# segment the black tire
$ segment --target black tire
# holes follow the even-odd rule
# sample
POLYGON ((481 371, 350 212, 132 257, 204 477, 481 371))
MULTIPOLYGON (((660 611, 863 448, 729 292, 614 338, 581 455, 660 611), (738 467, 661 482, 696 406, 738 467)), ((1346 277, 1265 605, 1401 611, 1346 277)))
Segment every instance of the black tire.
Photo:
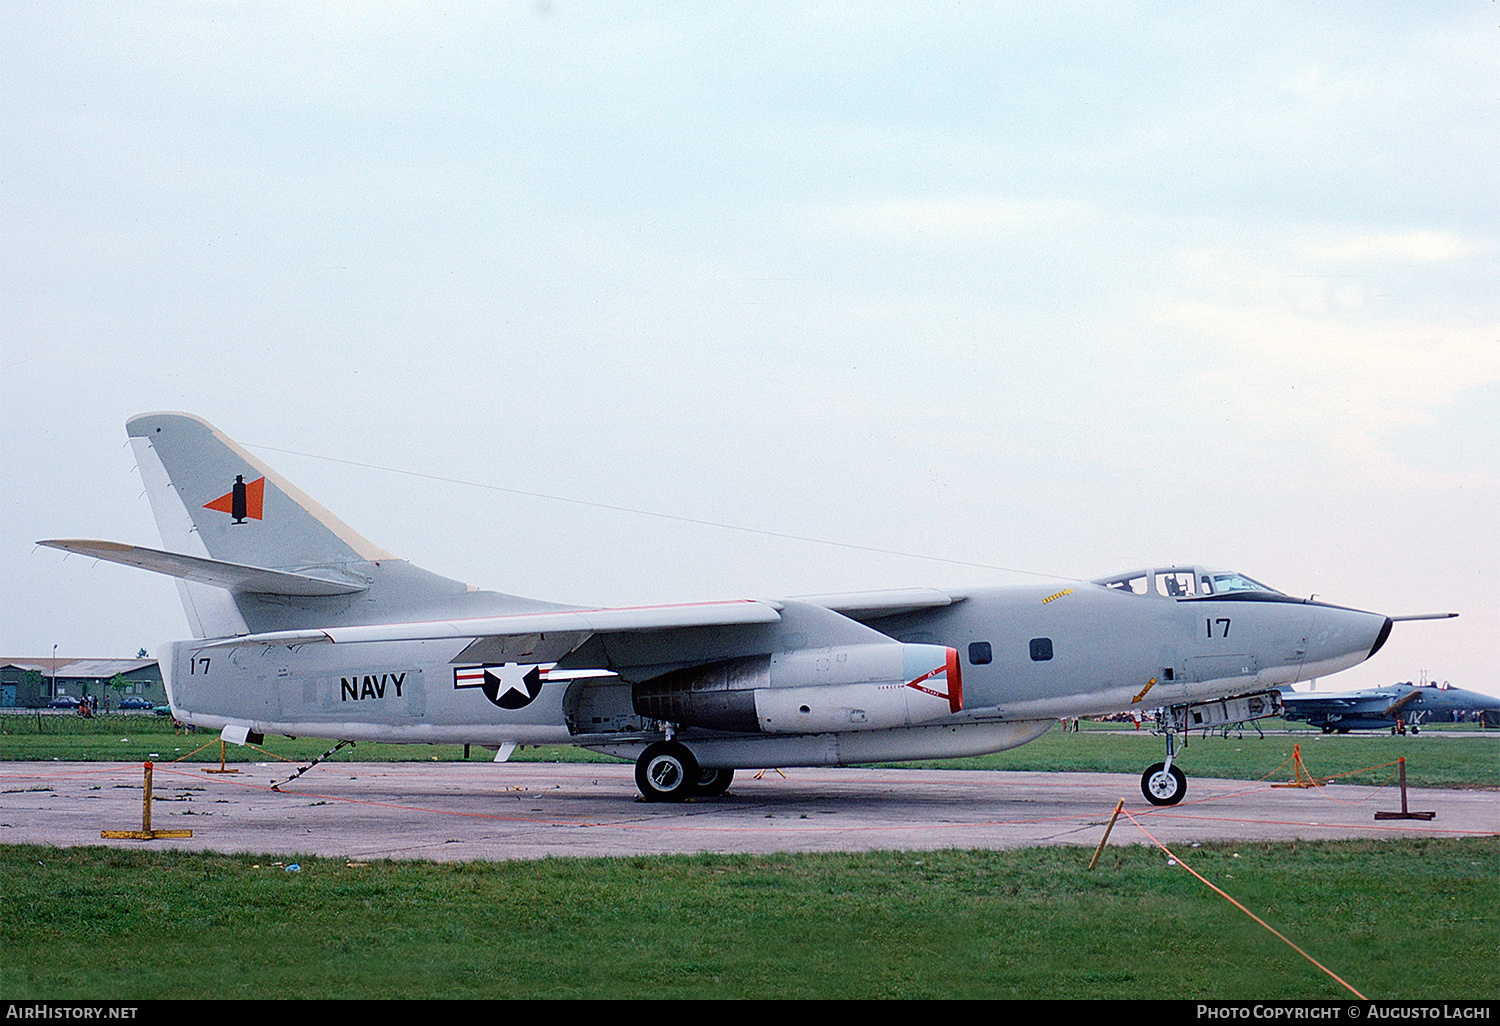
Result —
POLYGON ((670 802, 681 801, 695 794, 700 772, 695 758, 687 747, 675 741, 663 741, 650 744, 637 759, 635 775, 638 787, 644 799, 649 802, 670 802))
POLYGON ((1141 790, 1146 799, 1153 805, 1162 806, 1175 805, 1181 801, 1187 791, 1187 781, 1185 776, 1175 764, 1168 770, 1164 762, 1151 765, 1144 773, 1141 780, 1141 790))
POLYGON ((700 769, 695 788, 696 794, 706 797, 715 797, 721 795, 727 791, 734 777, 734 768, 720 768, 718 769, 700 769))

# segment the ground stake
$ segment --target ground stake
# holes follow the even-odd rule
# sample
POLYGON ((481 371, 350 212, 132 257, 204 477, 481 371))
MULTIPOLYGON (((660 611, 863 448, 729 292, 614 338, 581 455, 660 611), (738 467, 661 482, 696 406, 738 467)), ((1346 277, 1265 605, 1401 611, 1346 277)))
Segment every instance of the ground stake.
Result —
POLYGON ((1401 797, 1401 812, 1376 811, 1373 816, 1376 820, 1399 819, 1431 820, 1435 818, 1435 812, 1430 811, 1422 812, 1414 812, 1408 811, 1405 765, 1405 757, 1399 757, 1398 762, 1401 797))
POLYGON ((153 774, 153 762, 147 761, 143 764, 144 769, 143 821, 141 831, 101 831, 101 838, 110 839, 134 839, 183 838, 192 836, 192 830, 153 830, 151 824, 151 811, 153 796, 152 778, 153 774))

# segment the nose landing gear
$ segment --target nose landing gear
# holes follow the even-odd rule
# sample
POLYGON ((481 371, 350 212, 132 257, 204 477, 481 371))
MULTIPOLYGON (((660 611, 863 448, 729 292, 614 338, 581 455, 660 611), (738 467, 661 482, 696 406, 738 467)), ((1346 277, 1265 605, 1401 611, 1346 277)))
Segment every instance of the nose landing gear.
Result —
POLYGON ((1223 725, 1250 722, 1280 713, 1283 708, 1279 692, 1271 691, 1215 701, 1167 707, 1157 711, 1157 730, 1165 734, 1167 753, 1165 761, 1150 765, 1141 778, 1141 792, 1151 804, 1159 806, 1175 805, 1183 799, 1187 788, 1186 776, 1173 764, 1177 749, 1177 737, 1180 732, 1185 740, 1190 729, 1199 728, 1205 731, 1223 725))
POLYGON ((1156 763, 1147 768, 1141 777, 1141 791, 1146 800, 1155 806, 1169 806, 1179 803, 1186 793, 1187 783, 1185 774, 1173 764, 1177 748, 1177 736, 1179 731, 1185 731, 1184 724, 1188 706, 1161 708, 1157 713, 1157 729, 1165 733, 1167 754, 1165 761, 1156 763))
POLYGON ((1161 806, 1174 805, 1181 801, 1186 792, 1187 781, 1185 776, 1179 768, 1162 762, 1151 765, 1144 773, 1141 780, 1142 793, 1151 804, 1161 806))

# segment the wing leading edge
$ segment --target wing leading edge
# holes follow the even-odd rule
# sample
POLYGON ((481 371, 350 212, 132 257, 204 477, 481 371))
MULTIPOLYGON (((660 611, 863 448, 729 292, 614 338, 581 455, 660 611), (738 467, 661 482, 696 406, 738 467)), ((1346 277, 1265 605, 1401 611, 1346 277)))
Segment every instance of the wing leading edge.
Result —
POLYGON ((406 623, 316 628, 262 633, 213 640, 196 647, 213 648, 253 645, 337 644, 462 639, 496 640, 546 634, 571 634, 580 635, 774 623, 782 619, 777 604, 756 600, 732 600, 655 606, 556 610, 474 618, 463 618, 406 623))

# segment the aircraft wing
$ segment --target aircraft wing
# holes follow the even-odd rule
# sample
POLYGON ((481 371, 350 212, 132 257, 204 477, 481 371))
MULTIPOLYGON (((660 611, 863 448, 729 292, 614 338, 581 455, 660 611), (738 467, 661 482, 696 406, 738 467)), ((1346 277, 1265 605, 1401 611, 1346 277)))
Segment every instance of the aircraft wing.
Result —
POLYGON ((193 642, 195 651, 250 645, 284 646, 468 640, 468 644, 447 660, 452 663, 559 662, 571 656, 579 665, 622 671, 629 668, 653 677, 678 668, 776 652, 855 646, 897 646, 891 637, 827 608, 799 601, 732 600, 638 607, 553 609, 469 618, 285 630, 193 642))
POLYGON ((326 577, 304 572, 290 572, 241 564, 109 541, 89 539, 40 540, 37 544, 221 588, 237 593, 254 593, 293 596, 332 596, 358 593, 368 589, 368 581, 336 577, 337 572, 329 569, 326 577))
POLYGON ((796 596, 797 600, 822 607, 859 621, 927 609, 949 606, 965 600, 966 595, 927 588, 806 596, 796 596))
POLYGON ((1298 694, 1282 691, 1282 700, 1284 705, 1299 707, 1322 705, 1338 708, 1348 708, 1370 700, 1369 696, 1355 695, 1330 695, 1298 694))
POLYGON ((629 633, 676 629, 776 623, 782 617, 777 604, 756 600, 734 600, 638 607, 551 610, 497 616, 402 623, 317 628, 261 633, 214 640, 195 647, 212 648, 257 645, 335 644, 460 639, 494 640, 546 635, 581 637, 597 633, 629 633))
POLYGON ((1384 711, 1385 716, 1394 716, 1406 706, 1422 697, 1421 691, 1417 689, 1411 689, 1405 694, 1395 698, 1384 711))
POLYGON ((1364 706, 1370 706, 1379 700, 1367 694, 1324 695, 1308 694, 1299 695, 1288 691, 1281 691, 1283 707, 1302 713, 1321 711, 1330 713, 1335 712, 1346 712, 1364 706))

